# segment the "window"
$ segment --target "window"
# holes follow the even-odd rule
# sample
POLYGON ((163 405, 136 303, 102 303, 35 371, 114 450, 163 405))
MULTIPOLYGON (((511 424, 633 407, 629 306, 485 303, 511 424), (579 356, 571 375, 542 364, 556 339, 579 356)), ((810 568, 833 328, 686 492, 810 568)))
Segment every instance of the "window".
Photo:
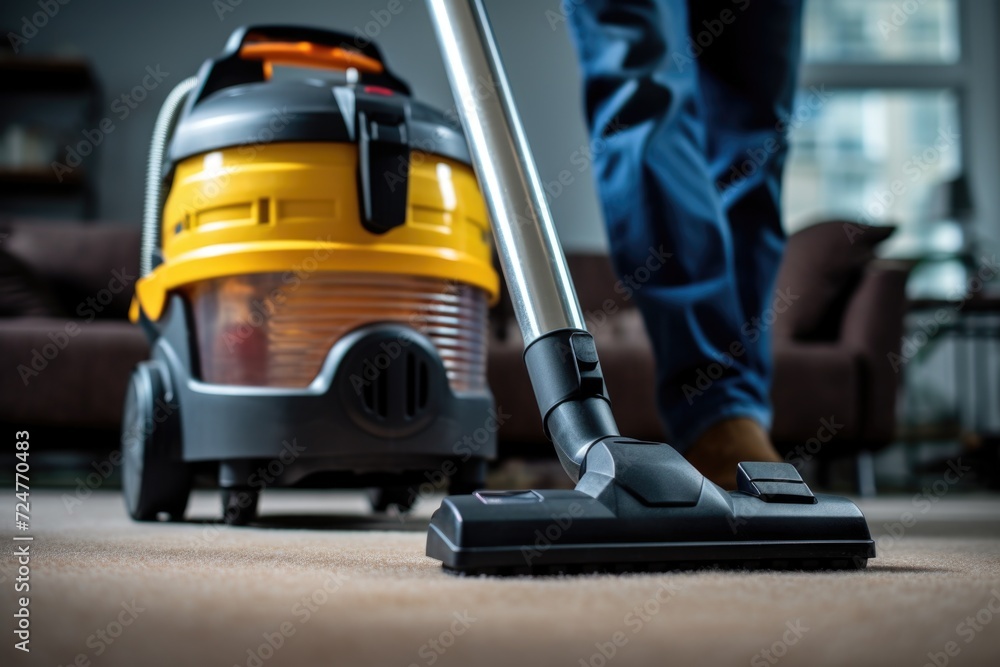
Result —
POLYGON ((959 60, 958 9, 956 0, 811 0, 806 7, 804 55, 809 62, 908 62, 953 63, 959 60))
POLYGON ((931 220, 929 201, 936 186, 964 172, 963 93, 968 72, 961 66, 960 0, 807 0, 804 24, 804 64, 797 108, 810 109, 791 124, 791 151, 786 172, 784 199, 787 230, 793 231, 820 219, 836 217, 870 223, 891 222, 904 228, 897 237, 911 236, 931 220), (816 89, 824 91, 815 105, 816 89))
POLYGON ((958 99, 952 90, 839 89, 827 92, 825 101, 791 134, 793 144, 785 179, 785 208, 790 218, 806 224, 822 217, 836 217, 870 223, 893 222, 900 224, 920 223, 935 186, 958 175, 961 168, 961 140, 958 99))

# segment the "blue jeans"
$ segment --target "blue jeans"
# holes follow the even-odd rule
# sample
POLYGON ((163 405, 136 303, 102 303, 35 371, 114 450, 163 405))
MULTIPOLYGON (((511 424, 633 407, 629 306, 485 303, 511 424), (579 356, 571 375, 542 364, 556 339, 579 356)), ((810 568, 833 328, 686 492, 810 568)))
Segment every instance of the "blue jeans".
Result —
POLYGON ((769 429, 772 353, 765 315, 773 300, 774 283, 785 240, 780 213, 781 176, 787 152, 786 128, 791 114, 801 37, 801 0, 564 0, 583 75, 585 109, 595 155, 593 165, 616 272, 638 286, 633 291, 656 354, 659 406, 674 446, 683 451, 707 428, 723 418, 750 417, 769 429), (637 271, 653 253, 672 253, 658 271, 637 271), (639 285, 634 275, 650 277, 639 285))

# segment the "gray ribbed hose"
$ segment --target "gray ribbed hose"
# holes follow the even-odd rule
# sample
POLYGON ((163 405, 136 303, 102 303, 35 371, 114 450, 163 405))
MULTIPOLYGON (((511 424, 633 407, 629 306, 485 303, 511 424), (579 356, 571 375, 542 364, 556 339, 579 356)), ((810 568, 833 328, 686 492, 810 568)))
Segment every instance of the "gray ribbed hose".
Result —
POLYGON ((148 275, 152 270, 153 255, 159 246, 160 238, 160 219, 162 204, 162 171, 167 144, 180 111, 188 95, 197 84, 197 77, 191 77, 182 81, 169 93, 158 114, 154 126, 147 164, 140 263, 140 272, 142 276, 148 275))

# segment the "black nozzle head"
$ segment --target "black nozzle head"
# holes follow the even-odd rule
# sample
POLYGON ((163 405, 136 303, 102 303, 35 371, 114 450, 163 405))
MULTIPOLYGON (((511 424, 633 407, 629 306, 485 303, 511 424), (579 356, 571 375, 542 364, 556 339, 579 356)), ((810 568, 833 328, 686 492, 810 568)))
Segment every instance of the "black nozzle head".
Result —
POLYGON ((588 451, 582 477, 575 490, 481 491, 471 495, 447 497, 431 519, 426 555, 441 561, 447 571, 464 574, 541 574, 600 571, 651 571, 708 567, 795 569, 861 569, 876 553, 863 513, 846 498, 813 494, 790 464, 741 465, 749 490, 726 492, 700 475, 681 455, 667 445, 613 437, 597 443, 588 451), (767 485, 776 483, 802 487, 776 493, 767 485))

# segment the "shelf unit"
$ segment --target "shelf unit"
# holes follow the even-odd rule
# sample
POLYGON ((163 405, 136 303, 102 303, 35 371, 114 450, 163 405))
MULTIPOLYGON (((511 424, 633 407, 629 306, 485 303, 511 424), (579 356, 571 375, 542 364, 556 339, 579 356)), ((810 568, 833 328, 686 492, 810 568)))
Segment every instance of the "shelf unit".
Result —
MULTIPOLYGON (((60 126, 39 125, 32 129, 53 133, 54 145, 60 146, 48 162, 65 159, 64 137, 80 137, 83 129, 97 127, 100 120, 101 87, 87 61, 55 58, 7 58, 0 59, 0 89, 9 102, 18 98, 21 105, 51 105, 75 98, 83 102, 83 112, 60 126)), ((54 203, 78 208, 80 218, 89 219, 95 218, 97 205, 96 188, 91 175, 94 171, 93 164, 81 166, 59 176, 49 165, 35 164, 20 166, 0 162, 0 208, 13 210, 19 215, 31 215, 36 207, 40 216, 54 203)), ((8 118, 0 126, 0 134, 5 134, 14 121, 8 118)))

